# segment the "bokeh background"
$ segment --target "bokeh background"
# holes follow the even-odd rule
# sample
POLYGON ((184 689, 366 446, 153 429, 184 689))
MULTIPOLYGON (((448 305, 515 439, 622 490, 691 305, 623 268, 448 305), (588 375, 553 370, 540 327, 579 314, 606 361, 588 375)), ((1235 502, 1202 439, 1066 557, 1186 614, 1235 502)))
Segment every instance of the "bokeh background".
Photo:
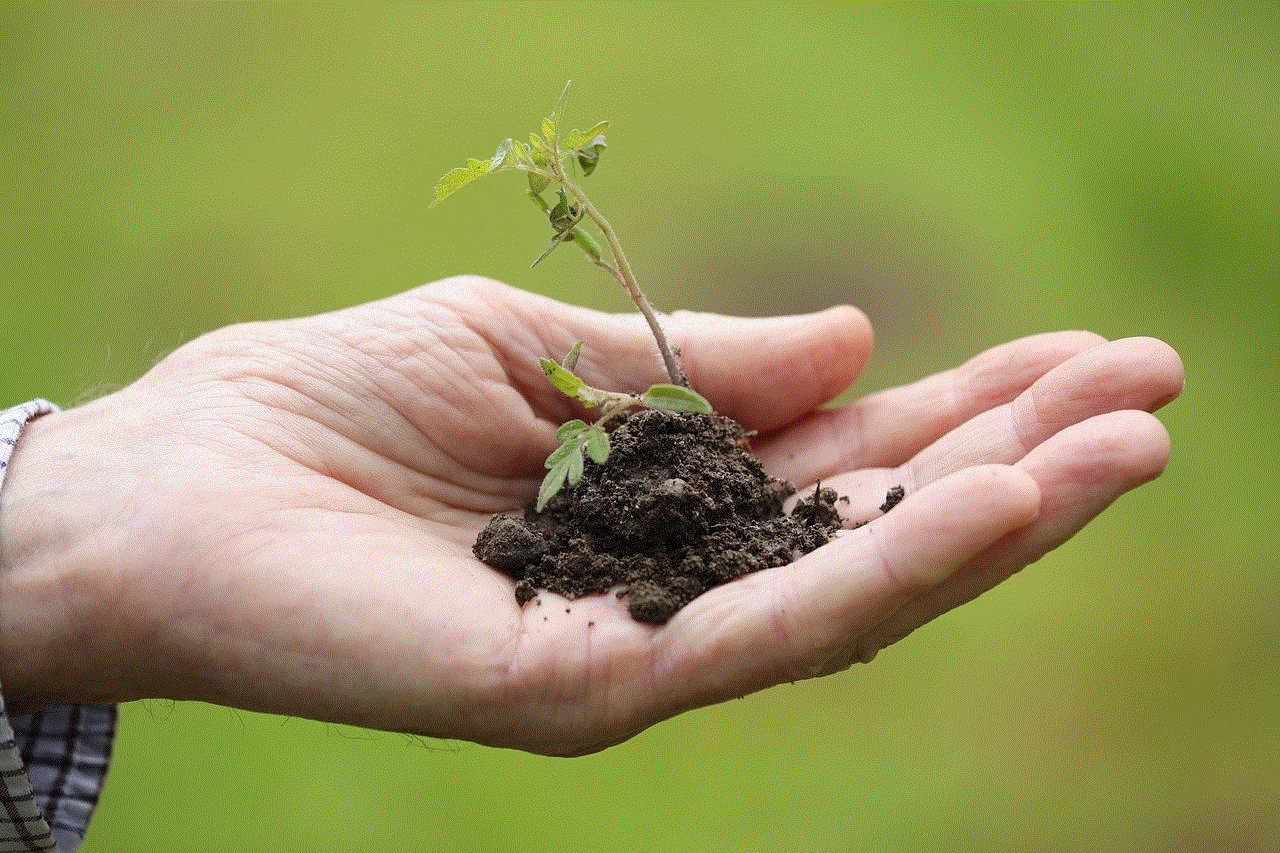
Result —
POLYGON ((69 406, 124 385, 181 342, 231 321, 317 312, 385 295, 456 272, 476 272, 582 304, 625 311, 622 291, 569 250, 530 270, 547 237, 515 174, 488 179, 428 213, 434 180, 468 156, 487 156, 502 137, 527 133, 572 77, 569 124, 614 121, 602 167, 589 182, 658 305, 751 314, 804 311, 844 301, 862 305, 878 328, 878 354, 853 394, 907 381, 1013 337, 1061 327, 1160 336, 1180 349, 1188 368, 1187 394, 1164 413, 1176 453, 1163 479, 1127 497, 1076 539, 1009 583, 884 653, 870 666, 683 715, 602 754, 568 761, 178 702, 126 705, 112 774, 83 851, 666 850, 1275 850, 1280 776, 1277 536, 1277 291, 1280 222, 1280 4, 890 6, 546 2, 354 6, 150 5, 4 5, 1 33, 0 309, 13 336, 0 339, 0 402, 43 395, 69 406))

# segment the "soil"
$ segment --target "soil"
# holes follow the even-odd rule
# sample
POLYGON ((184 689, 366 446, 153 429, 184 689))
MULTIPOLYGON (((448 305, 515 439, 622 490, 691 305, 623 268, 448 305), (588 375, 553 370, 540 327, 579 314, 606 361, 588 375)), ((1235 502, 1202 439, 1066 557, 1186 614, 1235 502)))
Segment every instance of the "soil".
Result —
MULTIPOLYGON (((611 452, 605 466, 587 460, 582 480, 558 493, 543 512, 495 516, 479 536, 473 550, 478 558, 514 577, 516 598, 522 606, 543 589, 572 598, 618 589, 634 620, 659 625, 704 591, 753 571, 785 564, 827 542, 841 526, 835 490, 819 487, 811 498, 799 502, 789 515, 782 512, 783 501, 796 491, 790 483, 769 476, 747 448, 747 435, 739 425, 723 416, 644 410, 633 413, 611 432, 611 452)), ((882 509, 887 511, 903 497, 901 487, 891 490, 882 509)))

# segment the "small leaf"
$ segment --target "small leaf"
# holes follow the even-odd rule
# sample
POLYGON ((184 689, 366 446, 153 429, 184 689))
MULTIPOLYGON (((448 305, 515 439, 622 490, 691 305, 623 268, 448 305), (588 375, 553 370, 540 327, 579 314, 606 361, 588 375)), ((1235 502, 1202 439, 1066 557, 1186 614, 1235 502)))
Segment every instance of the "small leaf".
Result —
POLYGON ((606 120, 598 123, 586 131, 574 130, 565 136, 562 142, 563 147, 568 150, 576 149, 598 136, 600 137, 603 145, 603 136, 609 130, 610 122, 606 120))
POLYGON ((558 232, 564 232, 576 225, 579 220, 577 205, 569 205, 567 197, 563 189, 557 189, 559 200, 548 212, 548 218, 553 228, 558 232))
POLYGON ((583 345, 583 341, 578 341, 565 357, 561 362, 561 366, 567 370, 571 371, 576 367, 583 345))
POLYGON ((521 165, 529 166, 533 165, 533 161, 530 147, 527 143, 521 142, 513 142, 512 152, 513 160, 521 165))
POLYGON ((602 250, 600 246, 593 237, 580 227, 575 227, 571 232, 571 239, 581 247, 586 254, 591 257, 593 261, 600 261, 602 257, 602 250))
POLYGON ((579 165, 583 172, 584 176, 589 176, 597 167, 602 150, 606 147, 604 135, 597 135, 586 144, 577 149, 576 154, 579 165))
POLYGON ((437 204, 463 187, 488 173, 492 167, 492 161, 470 158, 465 166, 456 168, 447 173, 439 181, 435 189, 435 198, 428 207, 433 207, 437 204))
POLYGON ((608 436, 601 427, 594 427, 586 431, 586 443, 587 453, 594 462, 603 465, 609 456, 610 444, 608 436))
POLYGON ((580 481, 584 471, 584 458, 580 446, 575 445, 573 451, 567 458, 568 465, 566 474, 569 485, 575 485, 580 481))
POLYGON ((545 156, 549 149, 548 144, 544 139, 536 134, 531 132, 529 137, 531 148, 532 156, 535 162, 538 162, 538 156, 541 152, 545 161, 545 156))
POLYGON ((559 464, 580 446, 581 440, 575 437, 564 441, 548 457, 544 463, 544 467, 550 469, 554 468, 559 464))
POLYGON ((560 426, 557 431, 556 436, 557 440, 563 443, 568 439, 577 436, 589 427, 582 419, 574 419, 560 426))
MULTIPOLYGON (((545 171, 549 171, 549 160, 545 147, 533 147, 525 146, 529 151, 529 157, 530 165, 545 171)), ((545 175, 540 175, 529 172, 528 179, 530 190, 536 194, 540 194, 549 185, 550 179, 545 175)), ((531 134, 531 138, 541 144, 541 139, 531 134)))
POLYGON ((534 203, 545 213, 550 210, 550 206, 542 196, 533 192, 528 192, 527 194, 531 201, 534 203))
POLYGON ((500 143, 493 156, 490 160, 489 171, 500 168, 507 164, 508 158, 511 154, 514 144, 512 139, 509 138, 500 143))
POLYGON ((545 476, 540 487, 536 505, 536 511, 541 512, 555 495, 563 488, 567 472, 567 466, 563 464, 551 469, 545 476))
POLYGON ((544 118, 541 123, 541 127, 543 136, 548 142, 548 148, 554 147, 557 136, 557 127, 550 118, 544 118))
POLYGON ((675 412, 688 412, 711 413, 713 409, 707 400, 689 388, 668 384, 654 384, 642 396, 643 401, 650 407, 675 412))
POLYGON ((572 238, 572 229, 557 233, 551 240, 548 245, 543 251, 531 264, 531 268, 535 267, 543 260, 561 243, 572 238))
POLYGON ((539 363, 544 373, 556 388, 568 396, 582 399, 582 395, 589 392, 588 386, 574 374, 557 363, 546 358, 540 358, 539 363))

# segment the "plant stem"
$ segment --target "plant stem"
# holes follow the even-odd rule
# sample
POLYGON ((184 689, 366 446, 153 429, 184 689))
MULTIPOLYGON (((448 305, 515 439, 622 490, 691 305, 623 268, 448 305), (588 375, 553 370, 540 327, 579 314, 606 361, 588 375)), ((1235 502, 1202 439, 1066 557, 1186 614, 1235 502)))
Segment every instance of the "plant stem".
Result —
MULTIPOLYGON (((651 331, 671 382, 676 385, 689 387, 688 379, 684 372, 677 352, 670 344, 659 322, 655 311, 638 284, 615 232, 611 225, 588 198, 583 190, 567 179, 558 156, 553 159, 550 171, 533 166, 519 166, 520 170, 540 175, 561 184, 579 203, 586 214, 597 226, 605 237, 616 266, 598 257, 593 257, 593 263, 609 272, 627 291, 629 296, 644 318, 651 331)), ((530 193, 530 198, 546 212, 549 208, 548 204, 537 193, 530 193)))
POLYGON ((605 237, 616 264, 616 269, 610 270, 626 289, 631 299, 644 317, 654 337, 668 374, 673 384, 688 387, 688 382, 678 356, 668 341, 652 306, 638 284, 623 251, 615 232, 610 224, 579 188, 566 181, 565 186, 584 206, 586 213, 599 228, 605 237))
POLYGON ((637 283, 615 231, 582 190, 567 179, 557 157, 553 162, 554 178, 574 196, 604 236, 617 267, 597 261, 597 264, 609 271, 626 289, 631 299, 645 319, 653 335, 668 374, 673 384, 688 387, 688 381, 676 352, 669 343, 652 306, 637 283))

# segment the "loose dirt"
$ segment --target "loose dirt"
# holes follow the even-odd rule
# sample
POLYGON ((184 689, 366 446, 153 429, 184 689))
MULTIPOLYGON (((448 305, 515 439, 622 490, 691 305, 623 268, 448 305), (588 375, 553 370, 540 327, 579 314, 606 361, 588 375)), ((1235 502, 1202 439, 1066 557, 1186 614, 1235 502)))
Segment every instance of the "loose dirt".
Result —
MULTIPOLYGON (((541 588, 573 598, 617 589, 635 620, 659 625, 704 591, 750 572, 783 565, 829 541, 841 524, 835 490, 823 487, 784 515, 782 502, 796 491, 790 483, 769 476, 747 448, 747 436, 739 425, 723 416, 643 410, 630 415, 611 432, 611 454, 603 467, 588 460, 581 481, 561 491, 542 512, 495 516, 478 538, 473 550, 478 558, 514 577, 516 598, 523 606, 541 588)), ((898 487, 886 497, 885 511, 902 497, 898 487)))

